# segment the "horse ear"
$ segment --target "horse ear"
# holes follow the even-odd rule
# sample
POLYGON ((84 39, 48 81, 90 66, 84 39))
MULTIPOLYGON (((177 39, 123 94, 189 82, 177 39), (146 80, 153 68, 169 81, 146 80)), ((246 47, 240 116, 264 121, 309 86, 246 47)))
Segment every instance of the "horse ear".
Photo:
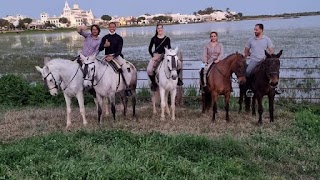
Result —
POLYGON ((44 65, 45 65, 52 59, 50 57, 44 57, 44 65))
POLYGON ((40 67, 39 66, 35 66, 36 70, 41 73, 43 72, 43 69, 40 67))
POLYGON ((283 50, 279 50, 281 51, 276 55, 277 59, 278 57, 279 59, 282 54, 283 50))
POLYGON ((271 56, 265 49, 265 54, 267 58, 271 58, 271 56))
POLYGON ((179 49, 177 46, 175 49, 176 55, 178 53, 179 49))
POLYGON ((78 54, 80 55, 81 62, 82 61, 86 58, 85 57, 82 53, 78 54))
POLYGON ((168 54, 168 48, 164 47, 165 51, 165 54, 168 54))

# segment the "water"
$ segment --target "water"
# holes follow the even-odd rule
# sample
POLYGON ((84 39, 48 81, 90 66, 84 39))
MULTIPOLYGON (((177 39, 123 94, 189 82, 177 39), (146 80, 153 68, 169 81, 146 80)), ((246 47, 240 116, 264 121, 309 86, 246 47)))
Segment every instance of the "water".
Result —
MULTIPOLYGON (((310 16, 301 18, 281 19, 257 20, 226 22, 214 22, 197 24, 175 25, 165 26, 165 33, 171 38, 172 46, 177 47, 182 51, 184 59, 199 59, 199 62, 186 62, 183 67, 198 69, 202 53, 202 49, 204 44, 210 40, 209 35, 211 31, 217 31, 219 35, 219 41, 225 46, 225 55, 233 53, 237 51, 242 53, 246 42, 253 34, 253 28, 256 23, 263 23, 265 26, 265 34, 271 38, 275 47, 275 51, 284 50, 283 57, 320 57, 320 16, 310 16)), ((17 59, 22 59, 22 64, 30 64, 34 63, 34 59, 45 56, 75 56, 82 46, 83 42, 83 38, 76 32, 61 32, 63 33, 42 34, 0 35, 0 66, 6 65, 17 59)), ((117 31, 124 39, 123 53, 128 60, 135 60, 148 61, 150 58, 148 51, 149 42, 155 31, 155 27, 118 28, 117 31)), ((297 70, 283 69, 281 72, 281 78, 298 77, 318 78, 311 82, 315 87, 319 87, 319 77, 320 79, 319 69, 313 70, 297 70)), ((316 59, 282 59, 281 63, 281 67, 294 68, 320 67, 320 58, 316 59)), ((303 80, 282 80, 282 87, 290 87, 305 83, 303 80)), ((184 71, 184 77, 189 78, 198 78, 198 71, 184 71)), ((186 86, 193 84, 197 84, 199 80, 186 80, 186 86)), ((138 78, 146 78, 145 72, 140 72, 138 78)), ((313 96, 320 97, 319 89, 316 89, 313 96)), ((107 34, 107 30, 103 29, 100 36, 107 34)), ((33 69, 22 72, 27 73, 34 73, 33 69)), ((140 81, 140 85, 147 84, 147 81, 140 81)), ((0 72, 8 71, 5 69, 0 72)))

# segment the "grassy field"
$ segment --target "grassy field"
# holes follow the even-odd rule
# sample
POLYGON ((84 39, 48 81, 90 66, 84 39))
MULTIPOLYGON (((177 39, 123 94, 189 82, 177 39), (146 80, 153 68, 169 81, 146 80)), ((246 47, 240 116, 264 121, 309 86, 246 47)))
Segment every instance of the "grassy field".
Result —
POLYGON ((221 109, 216 124, 210 124, 210 114, 202 115, 199 109, 193 110, 185 108, 178 108, 176 121, 167 120, 160 121, 158 115, 152 117, 150 106, 141 106, 138 111, 139 117, 137 122, 119 115, 116 122, 111 121, 110 117, 106 117, 104 125, 99 127, 95 119, 96 115, 94 108, 88 108, 87 116, 89 121, 89 126, 85 128, 81 125, 81 119, 76 107, 73 113, 73 125, 71 130, 65 131, 65 111, 63 107, 24 108, 9 110, 2 110, 0 120, 0 179, 316 179, 320 177, 319 165, 320 161, 320 111, 319 106, 308 106, 300 107, 293 105, 285 110, 277 109, 275 123, 269 123, 267 112, 264 118, 264 125, 260 127, 256 125, 257 118, 246 114, 231 113, 232 122, 228 124, 224 119, 224 113, 221 109))

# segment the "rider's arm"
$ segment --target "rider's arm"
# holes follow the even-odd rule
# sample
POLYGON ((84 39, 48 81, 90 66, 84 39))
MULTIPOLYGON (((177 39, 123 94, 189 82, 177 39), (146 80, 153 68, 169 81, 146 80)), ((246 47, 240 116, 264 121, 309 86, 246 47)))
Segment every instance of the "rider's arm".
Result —
POLYGON ((99 50, 99 52, 104 50, 105 47, 104 46, 105 43, 107 38, 105 35, 102 39, 98 50, 99 50))
POLYGON ((250 50, 249 52, 250 49, 246 47, 245 46, 244 53, 244 58, 248 58, 246 57, 250 56, 250 50))
POLYGON ((224 56, 224 48, 222 44, 220 43, 219 42, 220 48, 220 53, 217 59, 218 60, 220 61, 223 60, 224 56))
POLYGON ((267 41, 268 45, 267 43, 268 47, 268 53, 270 54, 274 54, 274 46, 270 38, 267 39, 268 43, 267 41))
POLYGON ((150 55, 153 57, 152 46, 153 48, 154 42, 154 38, 152 38, 150 42, 148 50, 150 55))
POLYGON ((203 55, 202 59, 203 63, 208 63, 208 57, 207 53, 208 53, 207 47, 207 43, 204 47, 203 51, 203 55))
POLYGON ((167 48, 170 49, 171 49, 171 41, 169 37, 168 36, 166 40, 167 42, 167 48))
POLYGON ((116 52, 114 53, 114 57, 116 57, 120 55, 121 55, 123 44, 123 38, 119 37, 118 44, 116 48, 116 52))
POLYGON ((81 35, 86 38, 87 37, 91 34, 89 32, 85 32, 82 26, 81 26, 77 28, 77 32, 81 35))

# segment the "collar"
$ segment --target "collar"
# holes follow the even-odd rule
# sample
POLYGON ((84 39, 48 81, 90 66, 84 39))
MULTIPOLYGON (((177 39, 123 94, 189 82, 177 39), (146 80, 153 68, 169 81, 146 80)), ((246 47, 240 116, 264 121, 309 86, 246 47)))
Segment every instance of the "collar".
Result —
POLYGON ((116 32, 112 33, 109 31, 109 34, 112 35, 116 34, 116 32))
POLYGON ((256 36, 254 37, 256 40, 263 39, 265 38, 265 34, 264 36, 263 34, 261 38, 257 38, 256 36))

